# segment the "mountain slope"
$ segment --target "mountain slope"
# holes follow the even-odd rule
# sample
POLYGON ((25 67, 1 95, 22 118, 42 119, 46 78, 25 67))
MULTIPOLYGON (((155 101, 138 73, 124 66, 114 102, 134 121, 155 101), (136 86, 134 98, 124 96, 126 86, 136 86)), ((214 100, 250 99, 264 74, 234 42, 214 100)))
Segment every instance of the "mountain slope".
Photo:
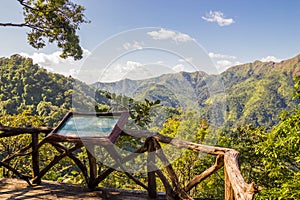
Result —
MULTIPOLYGON (((142 99, 146 98, 154 101, 158 99, 165 105, 175 107, 191 105, 196 101, 198 97, 204 97, 207 95, 199 95, 203 93, 207 93, 207 91, 197 91, 199 94, 195 94, 195 88, 201 88, 198 86, 206 86, 204 81, 208 76, 205 72, 200 72, 190 73, 184 72, 173 74, 167 74, 154 78, 143 80, 133 80, 125 79, 121 81, 110 83, 101 83, 99 82, 92 85, 97 88, 103 90, 132 97, 136 99, 142 99)), ((201 87, 202 90, 205 87, 201 87)))
POLYGON ((296 102, 292 100, 294 81, 293 83, 293 78, 300 75, 300 55, 293 58, 283 61, 279 63, 254 61, 254 63, 250 63, 233 67, 222 73, 222 79, 226 89, 228 108, 228 121, 233 125, 236 121, 241 124, 265 125, 269 127, 275 124, 278 120, 278 116, 283 109, 291 109, 296 106, 296 102))
POLYGON ((33 114, 38 114, 44 118, 47 125, 52 125, 61 120, 64 115, 74 107, 85 111, 93 109, 96 103, 106 103, 106 98, 100 95, 95 95, 95 89, 85 84, 70 77, 65 77, 59 74, 50 73, 36 65, 33 64, 32 59, 22 57, 18 55, 14 55, 9 58, 0 58, 0 114, 14 114, 22 112, 24 110, 31 110, 33 114), (74 84, 76 87, 73 88, 74 84))
POLYGON ((195 102, 200 107, 204 116, 221 105, 226 105, 223 112, 217 115, 226 115, 226 124, 232 126, 232 125, 251 124, 258 126, 263 125, 269 128, 279 121, 278 116, 282 110, 294 108, 298 102, 292 101, 293 89, 293 78, 300 75, 300 54, 295 57, 278 63, 257 61, 233 67, 224 72, 219 76, 213 75, 209 75, 203 72, 197 72, 191 73, 183 72, 175 74, 168 74, 155 78, 144 80, 124 80, 112 83, 95 83, 93 86, 99 89, 121 94, 125 94, 134 98, 148 98, 152 100, 161 99, 163 104, 175 107, 187 106, 195 107, 195 102), (215 90, 220 90, 222 93, 213 95, 215 90), (219 83, 220 77, 224 86, 219 83), (224 89, 226 97, 223 92, 224 89))
POLYGON ((113 83, 96 83, 92 87, 70 77, 65 77, 61 75, 47 72, 45 69, 33 64, 31 59, 25 58, 15 55, 10 58, 0 58, 0 114, 12 114, 19 113, 26 109, 31 110, 33 114, 38 114, 44 118, 46 124, 52 125, 59 121, 66 112, 74 108, 80 111, 93 111, 95 105, 99 103, 108 104, 107 99, 100 93, 96 92, 94 87, 111 92, 125 95, 142 100, 146 98, 153 101, 160 99, 164 105, 175 107, 179 107, 200 108, 201 114, 211 121, 212 115, 217 116, 222 120, 226 115, 226 123, 231 126, 245 124, 262 125, 268 128, 278 122, 278 116, 282 110, 290 109, 294 108, 297 104, 292 98, 293 92, 293 78, 300 75, 300 55, 290 59, 278 63, 257 61, 250 63, 233 67, 224 72, 219 76, 213 75, 209 75, 203 72, 167 74, 162 76, 145 80, 134 81, 128 79, 113 83), (222 80, 222 84, 218 81, 222 80))

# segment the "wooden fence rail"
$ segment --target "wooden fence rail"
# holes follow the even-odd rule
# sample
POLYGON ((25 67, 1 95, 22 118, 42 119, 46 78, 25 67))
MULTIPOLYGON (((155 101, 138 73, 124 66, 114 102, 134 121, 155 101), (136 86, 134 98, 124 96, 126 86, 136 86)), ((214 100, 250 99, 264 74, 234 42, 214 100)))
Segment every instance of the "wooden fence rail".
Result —
POLYGON ((159 134, 147 131, 140 131, 126 130, 121 134, 138 138, 146 138, 145 142, 140 148, 130 155, 123 158, 112 148, 113 144, 106 141, 103 143, 104 147, 115 161, 115 165, 97 175, 95 165, 95 159, 92 154, 88 154, 90 165, 90 171, 86 167, 72 152, 83 147, 83 142, 79 140, 71 141, 75 144, 72 148, 68 149, 56 141, 46 140, 38 141, 38 134, 43 133, 47 134, 51 132, 53 128, 43 127, 15 128, 0 125, 0 138, 14 136, 22 134, 31 134, 32 142, 26 146, 0 161, 0 167, 6 168, 20 178, 26 181, 29 185, 36 184, 40 184, 42 176, 63 158, 67 156, 79 167, 83 174, 87 183, 88 187, 93 188, 95 187, 118 167, 122 170, 123 164, 134 158, 139 153, 148 152, 147 162, 148 174, 148 181, 147 186, 143 183, 124 170, 124 173, 137 184, 147 190, 150 198, 155 198, 157 194, 156 176, 160 179, 164 186, 167 199, 194 199, 187 193, 208 177, 224 166, 225 181, 225 200, 252 200, 254 196, 261 188, 253 183, 247 185, 241 173, 238 160, 239 156, 239 152, 233 149, 204 145, 176 139, 159 134), (179 182, 177 175, 169 162, 162 149, 160 143, 172 145, 176 147, 204 153, 216 156, 216 160, 213 165, 200 174, 195 176, 188 184, 183 186, 179 182), (33 177, 22 174, 16 169, 7 164, 7 161, 13 159, 18 156, 24 156, 25 151, 26 152, 32 156, 33 177), (61 154, 54 159, 48 166, 41 170, 39 167, 39 148, 45 143, 51 143, 61 154), (155 165, 157 158, 164 164, 167 175, 155 165), (27 152, 31 148, 31 152, 27 152))

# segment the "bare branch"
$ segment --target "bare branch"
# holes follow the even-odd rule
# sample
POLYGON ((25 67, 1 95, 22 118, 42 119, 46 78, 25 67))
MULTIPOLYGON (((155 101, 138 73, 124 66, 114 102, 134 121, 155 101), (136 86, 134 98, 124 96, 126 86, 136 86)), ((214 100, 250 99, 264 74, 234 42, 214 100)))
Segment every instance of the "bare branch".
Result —
MULTIPOLYGON (((6 27, 10 26, 11 27, 26 27, 37 30, 42 31, 47 29, 44 27, 40 27, 26 23, 0 23, 0 26, 6 27)), ((58 28, 60 28, 59 26, 58 28)))
POLYGON ((20 4, 26 8, 33 10, 38 11, 37 9, 31 7, 24 3, 24 0, 17 0, 20 4))
POLYGON ((27 26, 28 28, 28 24, 24 23, 17 24, 15 23, 0 23, 0 26, 4 26, 4 27, 8 26, 17 27, 26 27, 27 26))

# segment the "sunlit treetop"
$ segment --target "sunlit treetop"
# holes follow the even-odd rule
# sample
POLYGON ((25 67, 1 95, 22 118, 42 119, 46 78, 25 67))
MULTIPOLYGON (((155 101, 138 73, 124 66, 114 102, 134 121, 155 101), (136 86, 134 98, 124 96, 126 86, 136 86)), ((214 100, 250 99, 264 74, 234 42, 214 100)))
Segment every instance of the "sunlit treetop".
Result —
POLYGON ((84 14, 85 8, 68 0, 17 0, 23 7, 24 23, 0 23, 0 26, 30 27, 30 30, 27 34, 29 44, 33 47, 39 49, 45 47, 47 42, 52 43, 57 43, 57 46, 62 50, 61 57, 63 58, 72 57, 76 60, 81 59, 83 51, 79 43, 79 37, 76 33, 82 23, 89 23, 84 14))

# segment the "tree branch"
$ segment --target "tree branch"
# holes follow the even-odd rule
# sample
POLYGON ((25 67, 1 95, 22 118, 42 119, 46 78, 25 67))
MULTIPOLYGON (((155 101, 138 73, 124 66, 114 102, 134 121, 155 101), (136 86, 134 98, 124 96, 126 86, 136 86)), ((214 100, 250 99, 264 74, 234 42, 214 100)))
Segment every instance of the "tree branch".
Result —
POLYGON ((6 26, 19 27, 23 27, 27 26, 28 28, 28 24, 24 23, 19 23, 21 24, 15 23, 0 23, 0 26, 6 26))
POLYGON ((24 0, 17 0, 20 4, 26 8, 29 8, 27 9, 38 11, 37 9, 31 7, 24 3, 24 0))
MULTIPOLYGON (((45 30, 45 27, 40 27, 36 26, 26 23, 0 23, 0 26, 7 27, 7 26, 14 27, 27 27, 33 29, 35 29, 41 31, 45 30)), ((58 28, 60 28, 59 26, 58 28)))

